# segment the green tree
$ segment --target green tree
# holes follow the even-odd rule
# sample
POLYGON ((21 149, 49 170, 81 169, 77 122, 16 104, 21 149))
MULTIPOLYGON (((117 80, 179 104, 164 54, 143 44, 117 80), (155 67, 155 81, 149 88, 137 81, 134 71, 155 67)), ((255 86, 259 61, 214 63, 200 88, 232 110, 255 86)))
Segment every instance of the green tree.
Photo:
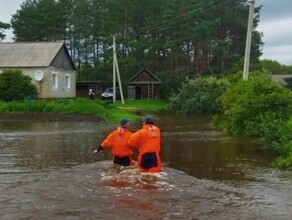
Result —
MULTIPOLYGON (((89 78, 80 74, 88 74, 81 71, 81 66, 85 64, 93 67, 89 74, 96 79, 102 78, 110 80, 112 69, 112 38, 115 34, 121 77, 125 81, 142 68, 146 67, 156 73, 167 73, 169 78, 176 79, 178 74, 186 75, 190 78, 195 78, 200 75, 227 73, 243 58, 248 14, 248 6, 245 0, 222 1, 216 0, 208 1, 200 0, 79 0, 26 0, 22 5, 20 10, 14 15, 11 23, 15 31, 16 41, 64 40, 74 61, 77 65, 80 78, 89 78)), ((261 42, 261 34, 254 29, 251 55, 251 67, 259 61, 261 42)), ((258 16, 260 8, 256 8, 254 26, 255 29, 258 23, 258 16)))
POLYGON ((10 24, 6 23, 4 23, 0 21, 0 40, 2 40, 7 36, 3 33, 4 31, 5 30, 10 28, 10 24))
POLYGON ((264 71, 270 74, 292 74, 292 66, 283 65, 281 64, 277 61, 267 59, 263 59, 265 60, 260 61, 260 63, 262 67, 263 71, 264 71))
POLYGON ((51 41, 62 40, 65 32, 64 27, 64 17, 62 13, 62 9, 58 1, 52 0, 26 0, 21 6, 20 10, 19 10, 12 16, 11 23, 14 30, 15 38, 16 41, 51 41))
POLYGON ((22 100, 28 97, 28 96, 32 96, 36 97, 38 94, 37 89, 31 82, 31 77, 25 75, 19 70, 4 70, 0 75, 0 100, 7 101, 18 100, 22 100))

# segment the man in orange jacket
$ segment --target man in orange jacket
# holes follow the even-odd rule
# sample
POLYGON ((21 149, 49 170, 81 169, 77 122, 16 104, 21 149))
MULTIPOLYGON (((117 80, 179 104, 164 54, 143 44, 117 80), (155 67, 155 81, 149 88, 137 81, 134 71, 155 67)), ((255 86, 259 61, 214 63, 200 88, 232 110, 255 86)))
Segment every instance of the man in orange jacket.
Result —
POLYGON ((129 166, 132 164, 132 160, 133 150, 129 147, 128 142, 129 139, 132 133, 128 130, 130 125, 128 119, 121 119, 120 122, 120 126, 117 127, 114 131, 109 134, 98 148, 93 151, 93 152, 96 156, 98 152, 107 148, 111 148, 111 150, 113 157, 113 163, 116 164, 123 166, 129 166))
POLYGON ((129 140, 129 145, 133 148, 138 148, 138 167, 140 171, 152 173, 160 172, 162 167, 161 163, 160 152, 160 146, 161 136, 160 129, 155 125, 152 117, 148 116, 143 119, 143 127, 139 130, 132 134, 129 140))

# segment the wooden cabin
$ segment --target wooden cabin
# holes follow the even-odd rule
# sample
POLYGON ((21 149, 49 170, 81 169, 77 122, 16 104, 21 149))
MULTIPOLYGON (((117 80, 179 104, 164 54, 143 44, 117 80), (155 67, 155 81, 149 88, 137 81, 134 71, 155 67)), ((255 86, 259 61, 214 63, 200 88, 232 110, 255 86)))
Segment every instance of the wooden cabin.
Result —
POLYGON ((158 99, 160 96, 160 88, 161 82, 157 77, 157 76, 144 67, 143 69, 136 73, 128 82, 128 88, 127 86, 128 94, 128 98, 131 99, 158 99))

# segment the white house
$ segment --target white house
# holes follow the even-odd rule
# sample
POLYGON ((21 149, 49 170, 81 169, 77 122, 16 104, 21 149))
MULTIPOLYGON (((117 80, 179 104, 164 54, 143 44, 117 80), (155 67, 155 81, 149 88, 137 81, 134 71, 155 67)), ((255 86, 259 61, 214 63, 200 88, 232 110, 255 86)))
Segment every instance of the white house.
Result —
POLYGON ((16 43, 0 43, 0 74, 3 70, 10 69, 20 69, 25 75, 29 75, 32 79, 32 83, 36 85, 39 93, 39 98, 47 99, 54 98, 72 98, 76 96, 76 70, 64 42, 18 42, 16 43))

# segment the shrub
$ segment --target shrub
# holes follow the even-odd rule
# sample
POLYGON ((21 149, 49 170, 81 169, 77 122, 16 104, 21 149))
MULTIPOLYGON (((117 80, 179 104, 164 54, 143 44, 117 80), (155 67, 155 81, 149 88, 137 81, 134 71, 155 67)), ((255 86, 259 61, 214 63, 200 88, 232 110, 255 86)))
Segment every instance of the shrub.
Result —
POLYGON ((32 83, 31 85, 31 77, 25 75, 19 70, 4 70, 0 75, 0 100, 6 101, 21 100, 22 100, 28 97, 34 97, 38 96, 37 89, 32 83))
POLYGON ((217 99, 217 103, 219 108, 219 113, 212 118, 213 125, 221 128, 225 133, 233 135, 242 135, 262 138, 264 141, 264 148, 270 148, 281 156, 274 161, 274 165, 281 168, 292 167, 292 94, 290 90, 279 85, 272 81, 269 76, 259 72, 253 72, 248 81, 239 80, 238 77, 233 76, 234 83, 228 88, 224 94, 217 99))
POLYGON ((273 149, 275 149, 276 152, 282 155, 285 155, 292 154, 292 119, 291 117, 289 121, 288 121, 278 130, 277 135, 278 138, 271 141, 273 149))
POLYGON ((220 113, 213 118, 213 124, 223 129, 226 133, 234 135, 244 135, 256 137, 263 137, 268 138, 271 140, 279 138, 278 133, 279 128, 288 120, 292 113, 292 93, 287 89, 282 87, 275 83, 267 76, 259 72, 253 72, 248 81, 239 80, 232 85, 227 90, 222 96, 218 98, 217 103, 219 107, 220 113))
POLYGON ((225 79, 218 79, 209 75, 208 77, 202 77, 195 80, 190 80, 184 83, 178 94, 173 95, 170 99, 169 109, 171 112, 182 113, 189 115, 194 115, 206 113, 213 113, 217 111, 216 99, 224 92, 229 84, 229 81, 225 79))
POLYGON ((292 167, 292 152, 287 156, 278 157, 273 163, 274 166, 278 167, 283 169, 290 168, 292 167))

